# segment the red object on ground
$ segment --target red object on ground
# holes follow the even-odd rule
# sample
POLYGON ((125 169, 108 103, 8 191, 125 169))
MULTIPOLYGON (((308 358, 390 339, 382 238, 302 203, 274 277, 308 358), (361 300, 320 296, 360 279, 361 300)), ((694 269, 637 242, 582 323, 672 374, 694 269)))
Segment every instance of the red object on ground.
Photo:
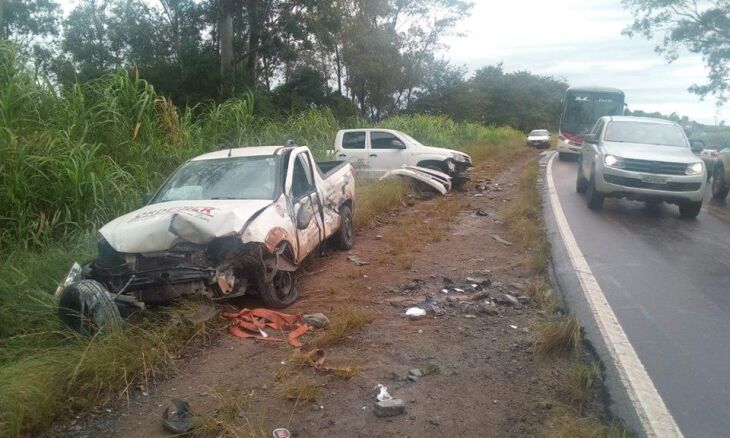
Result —
POLYGON ((303 344, 298 338, 302 335, 307 332, 309 328, 300 315, 292 315, 265 309, 259 308, 254 310, 244 309, 236 313, 222 313, 221 318, 229 321, 228 331, 231 335, 242 338, 247 338, 270 342, 288 342, 293 348, 300 348, 303 344), (270 328, 275 330, 279 330, 283 335, 287 330, 286 338, 267 335, 263 335, 265 328, 270 328))

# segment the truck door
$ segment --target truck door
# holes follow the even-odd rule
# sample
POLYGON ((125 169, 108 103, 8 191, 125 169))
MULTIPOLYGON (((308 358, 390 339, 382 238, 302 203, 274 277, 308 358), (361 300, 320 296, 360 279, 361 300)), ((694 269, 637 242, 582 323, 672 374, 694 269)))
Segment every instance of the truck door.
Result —
POLYGON ((341 141, 341 147, 337 154, 337 159, 346 161, 352 164, 357 174, 362 176, 369 177, 369 161, 368 152, 366 148, 366 130, 360 131, 348 131, 343 133, 341 141))
POLYGON ((370 133, 369 165, 371 173, 371 177, 378 178, 388 171, 402 167, 403 164, 408 164, 408 158, 405 141, 390 132, 373 130, 370 133))
POLYGON ((312 163, 306 151, 292 153, 290 160, 291 164, 286 189, 293 205, 298 247, 297 252, 297 262, 299 262, 315 249, 324 238, 324 228, 322 220, 319 195, 314 180, 312 163))

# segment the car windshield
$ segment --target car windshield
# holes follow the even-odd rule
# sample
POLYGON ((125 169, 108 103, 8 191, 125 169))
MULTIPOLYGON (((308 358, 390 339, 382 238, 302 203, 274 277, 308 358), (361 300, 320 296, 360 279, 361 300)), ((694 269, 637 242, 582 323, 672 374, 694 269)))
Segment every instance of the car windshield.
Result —
POLYGON ((634 143, 679 147, 688 147, 688 143, 679 126, 661 123, 634 122, 622 121, 613 121, 608 124, 603 140, 611 142, 634 143))
POLYGON ((606 115, 618 115, 623 114, 623 105, 624 99, 622 94, 610 93, 572 91, 568 91, 565 98, 563 114, 560 127, 561 131, 577 135, 583 135, 588 132, 599 118, 606 115))
POLYGON ((192 161, 186 163, 173 174, 153 200, 153 203, 184 200, 246 199, 273 200, 275 195, 278 157, 274 156, 254 156, 192 161))
POLYGON ((545 136, 549 135, 548 131, 546 130, 534 130, 529 133, 529 136, 545 136))

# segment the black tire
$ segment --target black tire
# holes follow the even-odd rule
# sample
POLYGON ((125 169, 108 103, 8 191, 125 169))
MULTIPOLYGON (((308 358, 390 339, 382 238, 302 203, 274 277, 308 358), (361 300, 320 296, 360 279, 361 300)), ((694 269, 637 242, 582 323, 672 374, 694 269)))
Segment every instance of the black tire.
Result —
POLYGON ((602 193, 598 192, 595 187, 595 175, 592 173, 586 192, 587 196, 587 202, 588 208, 594 211, 599 211, 603 206, 604 201, 605 197, 602 193))
POLYGON ((578 165, 576 181, 576 191, 581 194, 586 193, 588 186, 589 182, 583 174, 582 168, 582 164, 579 160, 578 165))
POLYGON ((692 219, 696 218, 699 214, 701 210, 702 206, 702 201, 697 202, 686 202, 679 205, 680 217, 687 219, 692 219))
POLYGON ((351 208, 347 205, 343 205, 340 209, 341 226, 333 236, 333 242, 337 249, 344 250, 349 250, 353 248, 354 244, 354 231, 353 216, 351 208))
POLYGON ((715 199, 722 200, 726 198, 730 189, 725 178, 725 171, 723 165, 717 165, 714 169, 713 173, 711 189, 712 193, 712 197, 715 199))
POLYGON ((295 278, 291 272, 282 271, 278 271, 274 276, 273 280, 269 282, 263 281, 259 281, 259 291, 261 298, 267 307, 278 309, 287 307, 295 302, 299 296, 299 292, 296 286, 295 278))
POLYGON ((112 296, 102 284, 96 281, 87 279, 68 285, 60 294, 58 311, 60 320, 76 331, 84 335, 93 336, 98 332, 109 333, 120 330, 123 324, 121 316, 112 296))

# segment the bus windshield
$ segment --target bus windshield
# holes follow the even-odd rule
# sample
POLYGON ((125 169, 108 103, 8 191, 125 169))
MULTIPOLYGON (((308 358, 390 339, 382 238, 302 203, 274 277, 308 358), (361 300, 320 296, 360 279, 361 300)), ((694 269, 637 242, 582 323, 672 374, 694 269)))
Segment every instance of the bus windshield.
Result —
POLYGON ((624 101, 624 94, 586 91, 569 91, 566 94, 564 102, 563 111, 560 128, 561 132, 570 134, 581 137, 590 130, 599 117, 610 115, 619 115, 623 114, 624 101))

